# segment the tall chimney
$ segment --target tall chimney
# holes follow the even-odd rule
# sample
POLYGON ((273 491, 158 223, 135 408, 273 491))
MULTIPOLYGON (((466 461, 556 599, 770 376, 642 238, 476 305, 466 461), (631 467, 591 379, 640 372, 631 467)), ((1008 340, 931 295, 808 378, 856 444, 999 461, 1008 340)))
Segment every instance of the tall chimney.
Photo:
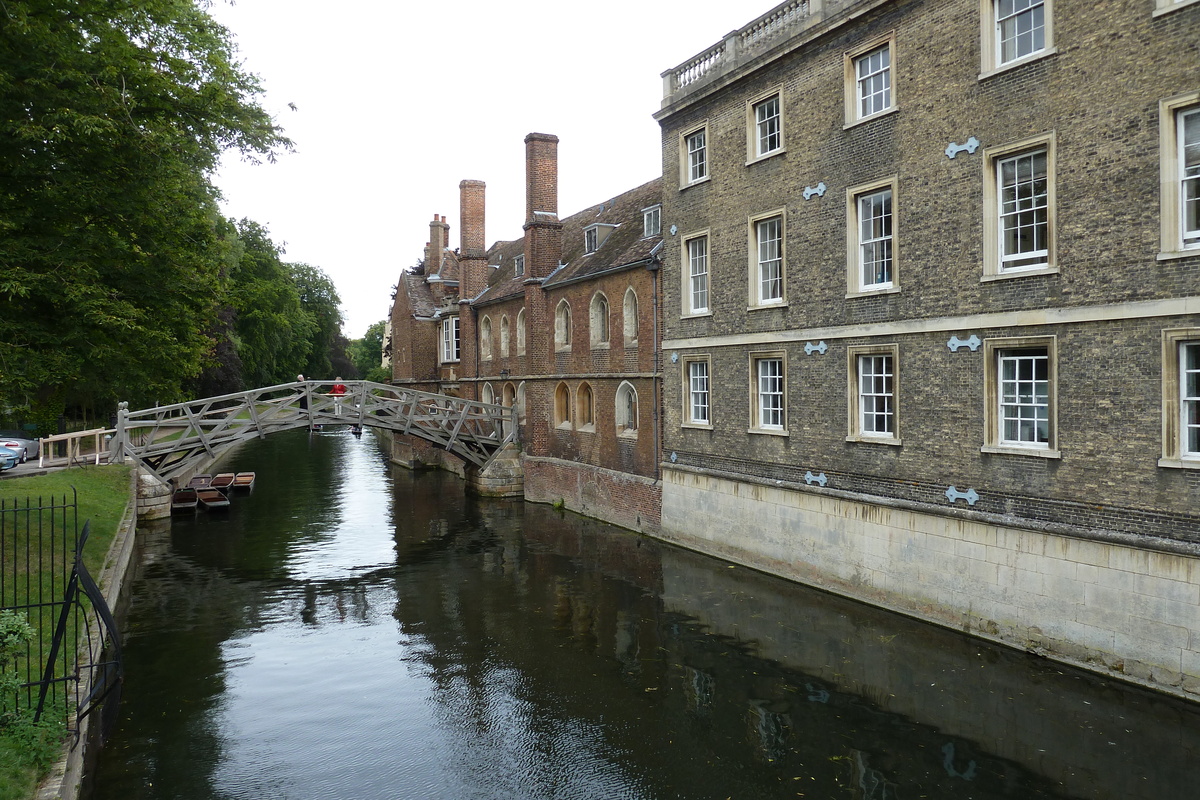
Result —
POLYGON ((445 217, 435 214, 430 224, 430 231, 428 247, 426 257, 426 275, 437 274, 440 270, 447 241, 449 227, 445 222, 445 217))
POLYGON ((471 299, 477 296, 487 285, 486 243, 485 234, 485 182, 477 180, 462 180, 460 186, 460 298, 471 299))
POLYGON ((527 211, 524 228, 526 232, 526 271, 531 278, 545 278, 556 268, 561 259, 561 224, 558 217, 557 190, 557 153, 558 137, 549 134, 531 133, 526 137, 527 211))

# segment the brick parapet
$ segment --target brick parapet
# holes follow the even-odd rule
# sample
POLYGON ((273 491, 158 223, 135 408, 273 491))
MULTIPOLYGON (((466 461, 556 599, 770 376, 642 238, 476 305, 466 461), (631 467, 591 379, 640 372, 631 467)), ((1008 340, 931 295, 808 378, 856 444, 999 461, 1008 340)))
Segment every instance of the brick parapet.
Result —
POLYGON ((658 531, 661 520, 662 486, 659 481, 626 473, 555 458, 544 458, 525 455, 521 459, 525 475, 525 498, 532 502, 560 504, 573 511, 640 532, 653 534, 658 531))

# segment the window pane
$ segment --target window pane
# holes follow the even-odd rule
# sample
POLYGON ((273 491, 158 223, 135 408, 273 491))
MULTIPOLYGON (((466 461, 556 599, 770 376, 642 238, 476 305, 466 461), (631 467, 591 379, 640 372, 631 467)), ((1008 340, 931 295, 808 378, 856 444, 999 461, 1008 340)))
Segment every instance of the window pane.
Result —
POLYGON ((781 219, 775 218, 758 223, 757 228, 759 272, 759 302, 777 301, 782 299, 782 260, 781 219))
POLYGON ((709 379, 707 362, 690 362, 689 368, 690 419, 692 422, 705 423, 709 422, 709 379))
POLYGON ((757 133, 757 155, 762 155, 781 148, 779 109, 779 99, 777 95, 755 106, 757 133))
POLYGON ((1045 24, 1043 0, 997 0, 996 9, 1001 65, 1045 49, 1045 24))
POLYGON ((859 197, 858 208, 860 235, 860 279, 864 287, 890 286, 892 279, 892 191, 889 189, 859 197))
POLYGON ((887 109, 891 107, 890 88, 890 48, 886 45, 856 60, 857 86, 859 117, 865 117, 887 109))
POLYGON ((688 241, 690 293, 690 310, 694 312, 707 311, 708 305, 707 237, 701 237, 688 241))
POLYGON ((1185 245, 1200 245, 1200 109, 1193 109, 1179 114, 1179 123, 1181 199, 1183 238, 1185 245))
POLYGON ((893 382, 894 378, 892 357, 887 354, 859 356, 859 393, 860 425, 861 433, 894 435, 894 397, 893 382))
POLYGON ((706 177, 707 173, 706 144, 706 131, 701 130, 687 138, 689 174, 688 179, 690 183, 706 177))
POLYGON ((763 428, 781 429, 783 425, 783 374, 782 359, 761 359, 757 361, 759 411, 759 426, 763 428))
POLYGON ((997 165, 1001 236, 1001 269, 1014 269, 1043 266, 1048 263, 1048 200, 1047 151, 1036 151, 1000 161, 997 165))
POLYGON ((1200 456, 1200 342, 1189 342, 1181 344, 1180 358, 1181 416, 1182 449, 1185 456, 1200 456))
POLYGON ((1048 354, 1044 348, 1000 352, 998 365, 1001 441, 1005 443, 1045 445, 1049 443, 1049 403, 1048 354))

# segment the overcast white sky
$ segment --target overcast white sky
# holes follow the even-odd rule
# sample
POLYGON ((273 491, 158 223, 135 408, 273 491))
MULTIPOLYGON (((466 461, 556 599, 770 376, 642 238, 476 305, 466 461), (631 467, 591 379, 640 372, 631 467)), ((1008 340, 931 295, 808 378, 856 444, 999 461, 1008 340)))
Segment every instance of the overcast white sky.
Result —
POLYGON ((524 220, 524 136, 535 131, 559 136, 559 214, 567 216, 655 178, 661 173, 660 132, 652 116, 662 102, 662 74, 777 5, 774 0, 638 0, 512 2, 508 0, 345 0, 336 4, 321 0, 214 0, 209 13, 233 32, 243 67, 262 78, 265 105, 297 147, 274 164, 249 165, 228 154, 217 177, 226 216, 252 219, 266 226, 277 244, 285 244, 285 260, 318 266, 332 278, 342 299, 347 337, 361 338, 369 325, 386 317, 400 272, 420 259, 434 212, 447 216, 452 246, 458 246, 458 183, 467 177, 487 182, 487 242, 520 237, 524 220))

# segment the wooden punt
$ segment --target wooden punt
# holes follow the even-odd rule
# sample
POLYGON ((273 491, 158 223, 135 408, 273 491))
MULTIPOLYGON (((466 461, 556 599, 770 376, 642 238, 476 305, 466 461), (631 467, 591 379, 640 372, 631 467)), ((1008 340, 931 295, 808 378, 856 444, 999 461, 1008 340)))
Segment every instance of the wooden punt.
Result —
POLYGON ((256 476, 255 472, 243 472, 236 473, 233 485, 233 488, 248 491, 252 489, 254 485, 256 476))
POLYGON ((211 485, 212 477, 210 474, 201 473, 193 476, 189 481, 188 488, 198 489, 207 488, 211 485))
POLYGON ((208 510, 229 508, 230 502, 227 496, 219 490, 211 488, 198 489, 196 493, 199 502, 204 509, 208 510))
POLYGON ((228 490, 234 483, 235 473, 220 473, 213 477, 210 485, 212 488, 224 491, 228 490))
POLYGON ((172 513, 179 513, 194 512, 199 504, 197 490, 193 488, 183 488, 175 491, 172 496, 171 507, 172 513))

